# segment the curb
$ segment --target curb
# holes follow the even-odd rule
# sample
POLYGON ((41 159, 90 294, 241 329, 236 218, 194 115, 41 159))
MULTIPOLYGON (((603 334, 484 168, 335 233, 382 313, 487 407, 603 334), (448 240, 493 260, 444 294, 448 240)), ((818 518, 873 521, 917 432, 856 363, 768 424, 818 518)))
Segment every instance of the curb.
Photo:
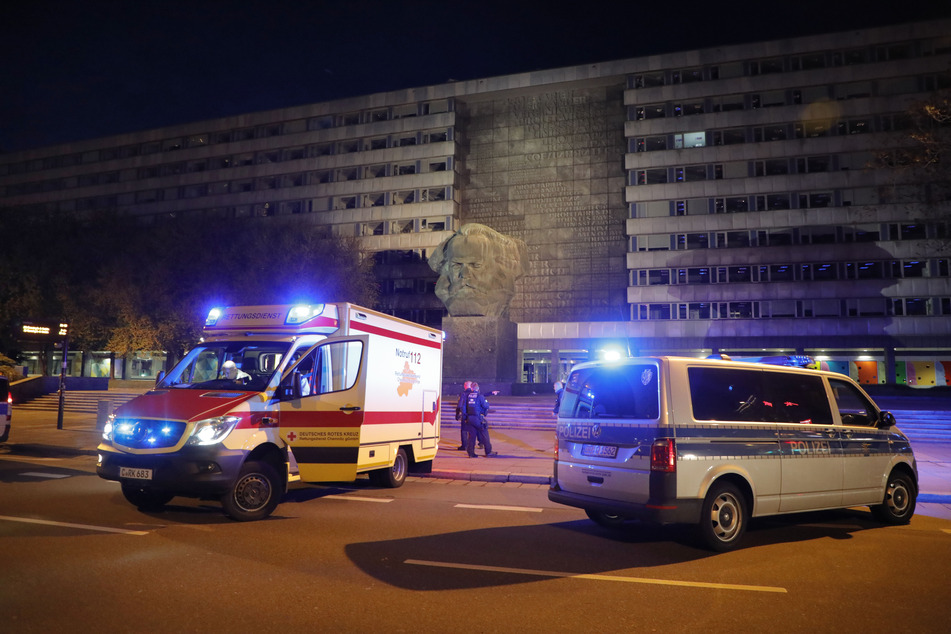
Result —
POLYGON ((412 474, 419 477, 445 479, 479 482, 490 482, 534 484, 551 485, 551 476, 547 476, 528 474, 517 474, 505 472, 476 472, 433 469, 432 473, 418 474, 412 474))

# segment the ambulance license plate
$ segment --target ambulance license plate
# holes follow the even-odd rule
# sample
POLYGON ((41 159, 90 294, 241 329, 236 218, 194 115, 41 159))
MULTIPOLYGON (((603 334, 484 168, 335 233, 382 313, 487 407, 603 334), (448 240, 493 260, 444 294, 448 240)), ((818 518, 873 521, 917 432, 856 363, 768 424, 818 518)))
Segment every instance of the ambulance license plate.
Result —
POLYGON ((615 458, 617 453, 618 446, 588 444, 583 444, 581 454, 588 457, 596 457, 615 458))
POLYGON ((119 476, 123 478, 143 480, 151 480, 153 473, 151 469, 120 467, 119 472, 119 476))

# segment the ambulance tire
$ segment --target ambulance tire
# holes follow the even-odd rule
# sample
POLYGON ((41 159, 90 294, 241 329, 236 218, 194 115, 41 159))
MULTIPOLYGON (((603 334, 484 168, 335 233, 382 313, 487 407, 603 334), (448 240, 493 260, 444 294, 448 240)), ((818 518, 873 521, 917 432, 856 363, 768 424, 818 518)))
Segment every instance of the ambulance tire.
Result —
POLYGON ((711 487, 703 503, 698 530, 700 541, 707 547, 716 552, 726 552, 735 548, 740 542, 749 520, 749 515, 747 499, 736 486, 728 482, 716 482, 711 487))
POLYGON ((267 462, 248 461, 242 467, 237 478, 229 491, 222 496, 221 501, 226 515, 235 521, 252 521, 266 518, 272 513, 280 501, 282 488, 282 483, 275 469, 267 462))
POLYGON ((408 459, 404 448, 399 448, 392 467, 371 471, 369 474, 371 481, 375 486, 386 488, 398 488, 404 483, 408 470, 408 459))
POLYGON ((625 518, 620 515, 587 509, 584 510, 588 518, 600 526, 607 528, 614 529, 620 528, 625 523, 625 518))
POLYGON ((121 489, 122 493, 126 500, 138 508, 144 510, 158 510, 165 506, 174 496, 174 494, 162 491, 158 491, 133 485, 122 484, 121 489))
POLYGON ((889 477, 883 502, 884 503, 870 507, 874 517, 880 522, 891 525, 901 525, 908 524, 915 511, 917 494, 912 478, 902 471, 894 471, 889 477))

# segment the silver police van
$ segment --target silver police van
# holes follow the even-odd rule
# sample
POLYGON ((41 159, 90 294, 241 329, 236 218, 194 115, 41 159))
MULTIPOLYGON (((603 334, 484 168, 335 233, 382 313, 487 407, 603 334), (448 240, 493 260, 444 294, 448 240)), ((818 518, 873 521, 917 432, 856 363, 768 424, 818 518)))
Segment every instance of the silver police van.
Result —
POLYGON ((659 523, 697 524, 701 541, 714 551, 728 551, 739 544, 751 517, 868 505, 878 520, 891 524, 907 524, 914 513, 918 488, 916 463, 908 438, 896 428, 894 416, 880 409, 852 379, 837 373, 754 363, 670 357, 648 357, 576 365, 568 378, 559 408, 553 482, 549 491, 549 500, 585 510, 590 519, 604 526, 618 526, 628 518, 659 523))

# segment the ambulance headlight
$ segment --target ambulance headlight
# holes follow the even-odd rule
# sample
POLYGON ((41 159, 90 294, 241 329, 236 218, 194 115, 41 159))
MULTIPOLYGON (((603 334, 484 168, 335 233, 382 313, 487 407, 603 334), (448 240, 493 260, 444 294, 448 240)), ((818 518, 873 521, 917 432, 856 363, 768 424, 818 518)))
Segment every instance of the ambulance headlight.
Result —
POLYGON ((208 445, 220 442, 231 432, 240 419, 238 416, 223 416, 202 420, 197 422, 188 440, 188 444, 195 445, 208 445))

